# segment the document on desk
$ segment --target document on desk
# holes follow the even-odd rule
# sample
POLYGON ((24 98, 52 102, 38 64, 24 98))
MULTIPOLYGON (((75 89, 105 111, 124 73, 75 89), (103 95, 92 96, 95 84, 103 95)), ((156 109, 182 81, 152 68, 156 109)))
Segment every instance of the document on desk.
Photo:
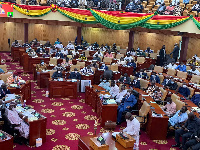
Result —
POLYGON ((157 114, 153 113, 152 116, 155 117, 163 117, 163 115, 161 114, 157 114))
POLYGON ((148 97, 150 95, 144 95, 142 94, 143 97, 148 97))
POLYGON ((5 101, 9 101, 10 100, 15 99, 15 94, 6 94, 5 101))
POLYGON ((115 100, 113 99, 111 99, 107 101, 107 104, 116 104, 115 100))
POLYGON ((116 135, 120 133, 121 132, 114 132, 113 131, 112 136, 116 138, 116 135))

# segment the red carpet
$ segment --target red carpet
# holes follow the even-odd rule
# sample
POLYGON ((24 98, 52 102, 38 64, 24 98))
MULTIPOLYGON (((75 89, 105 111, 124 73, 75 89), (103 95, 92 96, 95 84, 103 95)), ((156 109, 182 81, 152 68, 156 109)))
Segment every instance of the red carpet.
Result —
MULTIPOLYGON (((19 66, 19 62, 10 62, 11 58, 9 53, 0 53, 3 59, 8 66, 8 71, 18 72, 21 77, 26 80, 31 80, 32 84, 32 99, 27 102, 27 105, 33 106, 35 110, 47 117, 47 138, 46 142, 41 147, 37 148, 33 147, 32 148, 25 146, 27 145, 22 145, 14 144, 14 150, 27 150, 31 149, 44 150, 78 150, 78 137, 83 136, 90 135, 94 133, 93 126, 94 128, 94 120, 96 117, 96 113, 92 110, 90 106, 89 106, 84 103, 85 93, 79 93, 78 99, 74 99, 62 98, 51 99, 46 97, 45 93, 47 89, 39 89, 36 82, 32 80, 32 74, 23 74, 23 67, 19 66)), ((173 144, 175 144, 174 139, 171 138, 165 141, 153 141, 149 139, 145 132, 142 131, 140 139, 140 150, 177 150, 169 147, 173 144)), ((98 127, 97 133, 105 132, 104 128, 98 127)), ((117 127, 116 130, 118 132, 120 127, 125 127, 127 123, 123 123, 122 125, 117 127)))

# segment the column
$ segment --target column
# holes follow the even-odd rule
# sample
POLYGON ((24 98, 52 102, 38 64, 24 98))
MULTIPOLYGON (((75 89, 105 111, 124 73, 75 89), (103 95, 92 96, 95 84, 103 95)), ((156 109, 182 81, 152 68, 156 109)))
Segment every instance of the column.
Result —
POLYGON ((28 42, 28 23, 24 23, 24 44, 27 40, 28 42))
POLYGON ((128 49, 129 51, 132 47, 133 49, 134 37, 134 31, 130 31, 129 34, 129 40, 128 45, 128 49))
POLYGON ((77 27, 77 45, 81 44, 81 37, 82 37, 81 33, 82 27, 77 27))
POLYGON ((182 37, 182 42, 180 54, 180 58, 179 61, 182 62, 186 62, 187 61, 186 56, 187 58, 187 52, 189 40, 189 37, 182 37))

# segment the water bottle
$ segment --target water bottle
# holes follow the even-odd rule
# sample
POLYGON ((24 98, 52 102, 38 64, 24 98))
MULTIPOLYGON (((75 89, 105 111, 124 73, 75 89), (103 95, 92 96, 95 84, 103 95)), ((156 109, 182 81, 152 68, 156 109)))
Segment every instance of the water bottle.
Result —
POLYGON ((25 108, 26 104, 26 100, 24 100, 24 104, 23 104, 25 108))

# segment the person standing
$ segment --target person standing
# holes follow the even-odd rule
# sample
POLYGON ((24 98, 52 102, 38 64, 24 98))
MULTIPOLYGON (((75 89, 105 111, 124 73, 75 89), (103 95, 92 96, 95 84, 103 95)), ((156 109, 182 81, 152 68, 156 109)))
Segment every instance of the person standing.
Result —
POLYGON ((177 61, 177 59, 179 55, 179 47, 177 43, 174 45, 174 48, 172 52, 171 51, 170 55, 173 54, 173 58, 175 61, 176 63, 177 61))
POLYGON ((162 48, 161 48, 159 53, 160 57, 160 66, 163 66, 165 61, 166 52, 165 47, 165 45, 163 45, 162 48))

